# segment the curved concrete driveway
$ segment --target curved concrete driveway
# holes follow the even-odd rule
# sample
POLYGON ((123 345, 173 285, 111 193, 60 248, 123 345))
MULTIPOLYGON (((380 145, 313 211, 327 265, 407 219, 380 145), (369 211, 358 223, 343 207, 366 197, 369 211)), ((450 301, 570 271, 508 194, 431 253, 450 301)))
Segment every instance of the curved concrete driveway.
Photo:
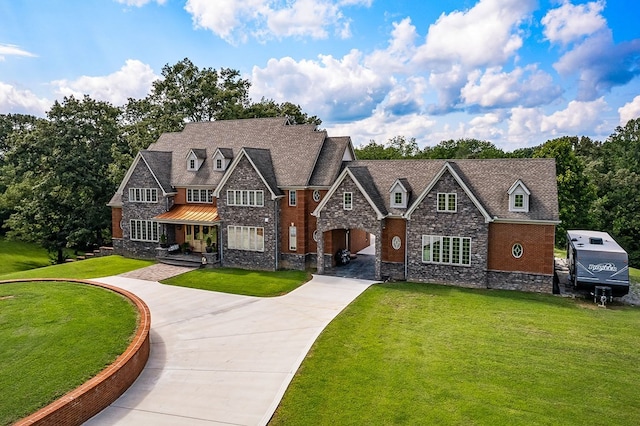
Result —
POLYGON ((292 378, 314 341, 329 322, 352 301, 374 282, 316 275, 311 281, 285 296, 273 298, 259 298, 226 294, 164 285, 151 281, 115 276, 95 280, 123 288, 136 294, 146 302, 151 311, 151 355, 139 379, 116 401, 85 424, 93 425, 264 425, 269 421, 292 378))

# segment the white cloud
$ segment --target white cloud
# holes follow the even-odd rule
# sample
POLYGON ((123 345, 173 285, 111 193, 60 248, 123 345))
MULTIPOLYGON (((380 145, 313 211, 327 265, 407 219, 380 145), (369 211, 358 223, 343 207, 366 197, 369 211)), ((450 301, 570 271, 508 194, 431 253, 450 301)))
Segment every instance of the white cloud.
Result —
POLYGON ((562 90, 558 85, 554 84, 551 76, 540 70, 534 64, 526 67, 516 67, 512 72, 504 72, 501 67, 488 68, 484 73, 480 70, 475 70, 469 74, 467 84, 461 90, 462 100, 468 105, 477 105, 485 108, 496 107, 500 108, 512 106, 519 104, 526 107, 531 107, 550 103, 560 95, 562 90))
POLYGON ((188 0, 184 9, 192 15, 193 22, 196 27, 209 30, 231 44, 246 41, 250 35, 260 40, 289 37, 310 37, 316 39, 328 38, 330 28, 341 38, 350 38, 350 20, 343 15, 343 8, 353 6, 370 7, 372 0, 349 0, 345 1, 323 0, 295 0, 284 2, 273 0, 245 0, 241 2, 234 0, 219 0, 214 2, 209 0, 188 0))
POLYGON ((344 135, 351 136, 353 142, 355 146, 359 146, 367 144, 370 140, 374 140, 378 143, 384 143, 396 136, 404 136, 407 138, 415 137, 419 143, 424 140, 424 135, 428 134, 435 125, 435 121, 427 118, 419 114, 413 114, 402 116, 392 116, 385 112, 381 109, 377 109, 371 116, 363 119, 347 123, 334 124, 327 127, 328 133, 333 136, 339 136, 344 135))
POLYGON ((329 55, 320 55, 318 61, 304 60, 298 62, 289 57, 269 60, 265 68, 253 67, 252 78, 251 97, 258 100, 262 97, 274 99, 278 102, 288 101, 302 105, 305 110, 326 120, 350 120, 360 118, 371 113, 384 98, 393 85, 392 79, 378 74, 373 70, 362 65, 362 55, 358 50, 353 50, 341 59, 336 59, 329 55))
POLYGON ((121 69, 113 73, 106 76, 83 76, 73 81, 65 80, 58 80, 53 82, 53 86, 57 86, 56 92, 61 95, 66 96, 72 95, 78 98, 80 98, 86 94, 97 100, 109 101, 115 105, 124 105, 128 98, 140 98, 144 97, 149 93, 153 81, 159 78, 153 71, 149 65, 143 63, 138 60, 129 59, 121 69))
POLYGON ((118 3, 127 5, 128 6, 140 7, 144 6, 149 3, 154 2, 155 2, 161 5, 165 3, 167 1, 165 0, 116 0, 118 3))
POLYGON ((4 44, 0 43, 0 61, 4 61, 6 56, 14 56, 31 57, 35 57, 36 55, 32 53, 22 49, 18 46, 10 44, 4 44))
POLYGON ((429 29, 425 44, 419 48, 415 61, 427 68, 443 71, 449 68, 453 64, 461 64, 466 68, 501 65, 510 58, 514 56, 523 43, 518 27, 530 14, 535 7, 535 0, 481 0, 472 8, 463 12, 455 11, 447 15, 443 14, 429 29))
POLYGON ((30 114, 38 116, 44 116, 46 112, 50 107, 52 102, 46 99, 38 98, 32 91, 19 89, 11 85, 1 82, 0 83, 0 113, 6 114, 11 113, 17 113, 30 114))
POLYGON ((394 22, 388 47, 383 50, 375 50, 365 58, 365 66, 387 73, 402 73, 407 71, 407 64, 415 54, 416 48, 415 42, 418 36, 414 25, 412 25, 410 18, 405 18, 399 23, 394 22))
POLYGON ((543 33, 548 40, 554 43, 568 44, 606 28, 607 24, 601 13, 604 9, 605 5, 604 1, 600 0, 580 5, 574 5, 565 0, 561 7, 551 10, 542 18, 541 22, 544 27, 543 33))
POLYGON ((618 109, 618 112, 620 116, 620 126, 625 126, 628 121, 632 119, 636 119, 640 118, 640 95, 637 95, 632 101, 627 103, 623 106, 618 109))
POLYGON ((603 97, 590 102, 571 101, 564 110, 557 111, 547 116, 540 108, 515 107, 511 111, 511 117, 509 121, 509 137, 515 141, 530 144, 528 140, 533 134, 538 137, 553 138, 566 135, 589 135, 602 132, 604 123, 602 114, 609 108, 603 97))

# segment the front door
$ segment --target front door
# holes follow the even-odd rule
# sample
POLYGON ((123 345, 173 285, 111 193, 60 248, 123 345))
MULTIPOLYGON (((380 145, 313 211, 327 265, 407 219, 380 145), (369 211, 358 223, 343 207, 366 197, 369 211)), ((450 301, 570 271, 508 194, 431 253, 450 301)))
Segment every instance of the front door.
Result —
POLYGON ((215 226, 199 225, 186 225, 185 230, 185 241, 188 242, 193 249, 193 251, 201 253, 206 251, 209 241, 211 245, 215 246, 217 241, 217 229, 215 226))

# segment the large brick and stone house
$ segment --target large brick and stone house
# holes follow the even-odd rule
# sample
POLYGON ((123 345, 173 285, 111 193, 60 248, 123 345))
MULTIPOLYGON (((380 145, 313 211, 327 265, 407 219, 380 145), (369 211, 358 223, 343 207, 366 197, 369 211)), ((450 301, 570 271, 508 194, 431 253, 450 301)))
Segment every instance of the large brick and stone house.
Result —
POLYGON ((552 159, 436 160, 356 160, 350 137, 330 137, 312 125, 293 125, 284 118, 265 118, 187 124, 182 132, 163 134, 158 141, 137 155, 111 202, 114 249, 119 254, 138 257, 166 256, 166 249, 159 248, 159 241, 190 246, 195 253, 202 253, 210 264, 264 270, 316 267, 320 274, 335 266, 334 254, 341 248, 356 252, 369 245, 371 235, 375 243, 375 278, 390 278, 488 288, 503 288, 552 292, 554 238, 558 215, 555 163, 552 159), (206 253, 207 240, 211 241, 211 254, 206 253))

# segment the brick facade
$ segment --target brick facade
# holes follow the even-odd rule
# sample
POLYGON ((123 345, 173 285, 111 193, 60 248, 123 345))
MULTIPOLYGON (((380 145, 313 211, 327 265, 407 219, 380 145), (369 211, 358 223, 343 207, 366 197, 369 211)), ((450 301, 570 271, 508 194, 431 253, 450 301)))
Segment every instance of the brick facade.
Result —
POLYGON ((552 275, 554 267, 553 262, 553 247, 555 236, 555 227, 551 225, 519 224, 506 223, 491 223, 489 229, 489 246, 488 269, 499 271, 508 271, 527 272, 537 274, 552 275), (517 243, 521 244, 523 251, 521 258, 515 258, 512 254, 512 246, 517 243))

